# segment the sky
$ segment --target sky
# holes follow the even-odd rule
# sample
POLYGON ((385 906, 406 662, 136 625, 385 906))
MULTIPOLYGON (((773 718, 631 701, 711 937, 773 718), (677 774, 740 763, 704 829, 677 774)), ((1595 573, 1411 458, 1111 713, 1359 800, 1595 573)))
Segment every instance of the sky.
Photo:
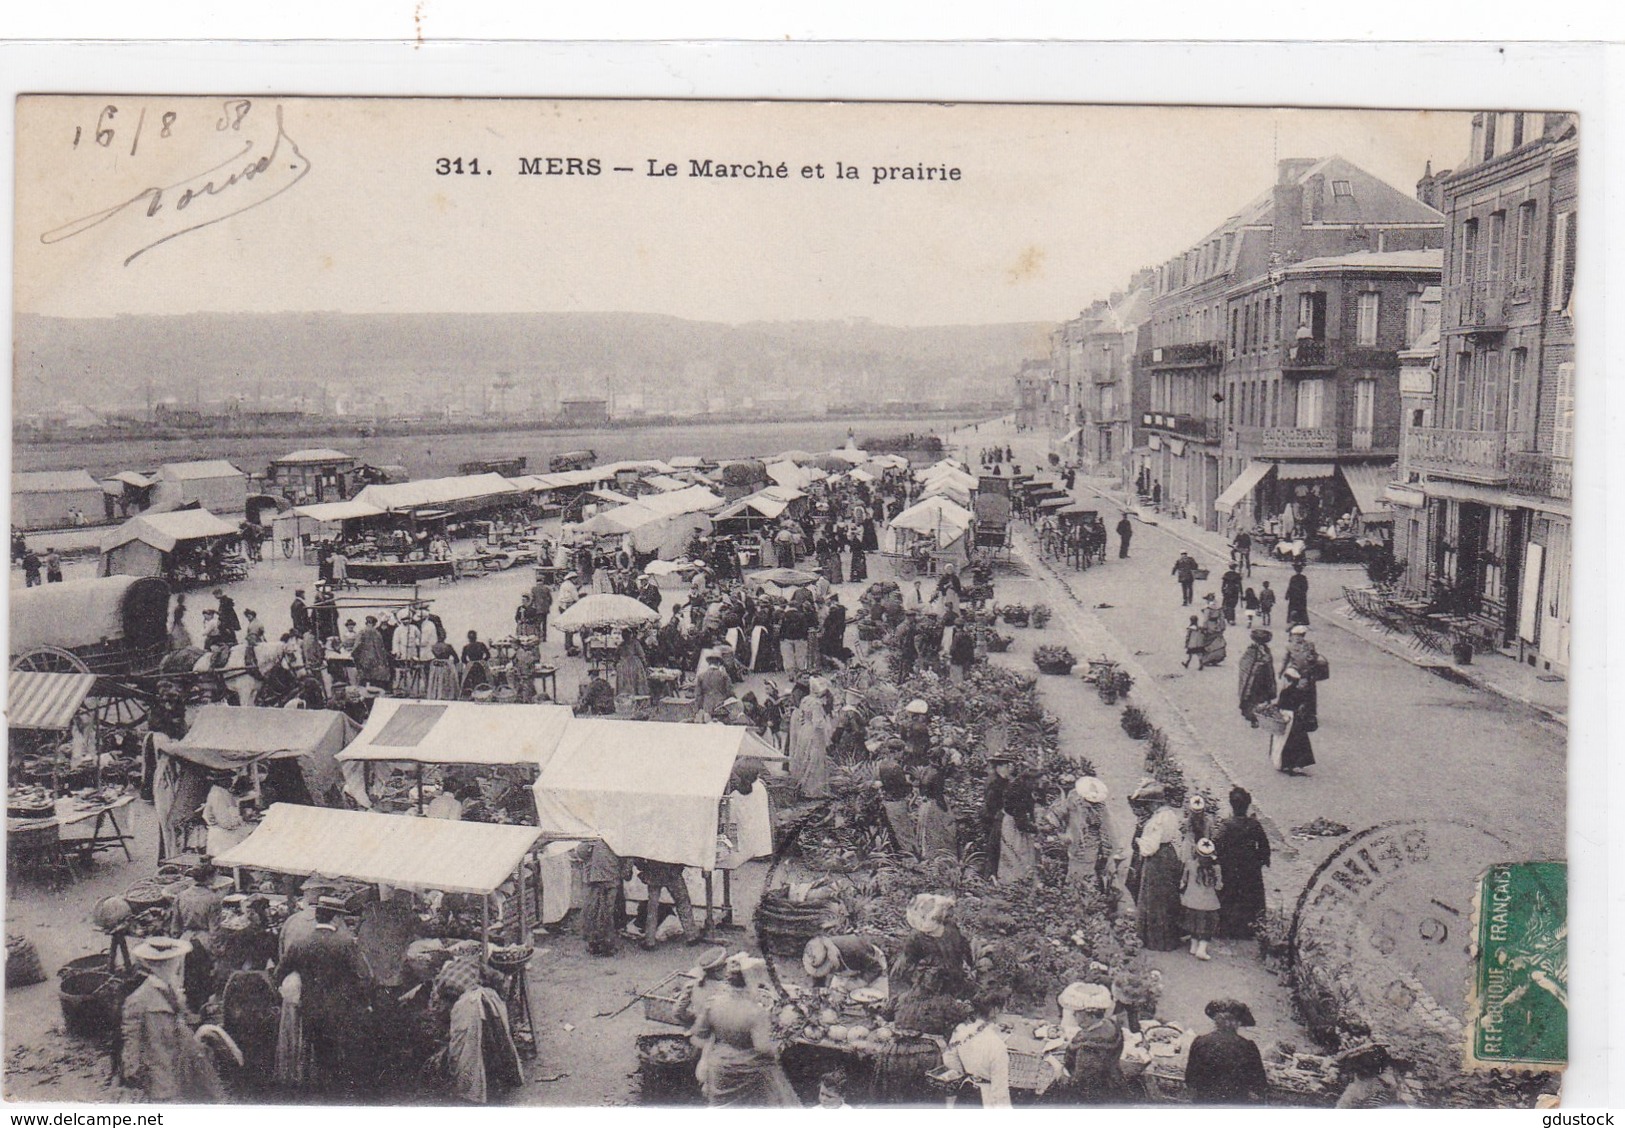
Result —
POLYGON ((1436 170, 1456 165, 1468 145, 1467 113, 1138 107, 485 100, 22 97, 18 102, 15 311, 71 317, 211 311, 470 312, 648 312, 724 322, 866 318, 897 326, 1062 320, 1123 285, 1135 269, 1175 256, 1272 185, 1276 158, 1340 155, 1409 193, 1430 159, 1436 170), (691 161, 703 162, 784 168, 784 178, 693 176, 691 161), (857 170, 857 179, 837 179, 837 164, 857 170), (876 183, 876 167, 899 170, 876 183))

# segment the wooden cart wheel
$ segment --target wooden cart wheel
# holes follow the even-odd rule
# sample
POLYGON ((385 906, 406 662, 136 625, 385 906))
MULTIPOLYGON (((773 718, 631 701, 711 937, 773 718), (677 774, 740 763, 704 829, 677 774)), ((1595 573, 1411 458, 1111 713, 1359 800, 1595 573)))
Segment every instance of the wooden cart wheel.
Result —
POLYGON ((17 671, 67 673, 88 673, 92 672, 79 656, 68 650, 56 647, 40 647, 29 651, 18 657, 12 664, 12 670, 17 671))
POLYGON ((132 729, 146 721, 149 711, 149 703, 142 696, 130 693, 121 687, 110 687, 105 694, 99 684, 86 701, 86 707, 93 711, 100 729, 105 731, 112 729, 132 729))

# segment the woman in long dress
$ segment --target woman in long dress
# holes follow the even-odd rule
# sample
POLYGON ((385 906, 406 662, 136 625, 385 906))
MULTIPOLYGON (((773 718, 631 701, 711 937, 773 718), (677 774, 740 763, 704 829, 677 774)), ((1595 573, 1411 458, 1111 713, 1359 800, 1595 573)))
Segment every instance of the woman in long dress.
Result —
POLYGON ((974 992, 974 957, 969 943, 950 918, 955 899, 943 895, 924 893, 916 895, 905 915, 911 931, 897 960, 892 965, 888 975, 896 1025, 901 1029, 946 1037, 969 1012, 968 1003, 974 992))
POLYGON ((1233 814, 1220 822, 1214 834, 1218 863, 1224 876, 1224 884, 1219 894, 1220 901, 1218 935, 1225 938, 1244 939, 1254 935, 1256 921, 1265 910, 1266 903, 1262 869, 1269 866, 1271 852, 1267 835, 1256 818, 1250 814, 1251 795, 1244 788, 1234 786, 1227 797, 1233 814))
POLYGON ((1293 713, 1293 719, 1285 739, 1277 745, 1275 766, 1283 773, 1296 774, 1316 762, 1311 743, 1308 724, 1300 723, 1300 717, 1308 715, 1311 704, 1312 687, 1305 676, 1295 667, 1289 666, 1282 675, 1283 685, 1277 700, 1278 708, 1293 713))
POLYGON ((849 577, 852 582, 860 582, 868 579, 867 558, 867 552, 871 550, 865 541, 863 534, 857 530, 853 530, 848 542, 851 553, 849 577))
POLYGON ((617 694, 621 696, 650 696, 648 666, 642 645, 634 629, 625 629, 622 633, 622 639, 616 664, 617 694))
POLYGON ((1036 776, 1025 770, 1012 779, 1004 797, 1004 817, 1001 825, 999 858, 997 876, 1000 883, 1005 884, 1026 880, 1035 874, 1039 858, 1036 812, 1038 800, 1036 776))
POLYGON ((207 829, 207 849, 210 857, 219 856, 245 839, 251 830, 242 816, 238 797, 232 789, 233 778, 230 772, 215 774, 201 812, 203 821, 207 829))
POLYGON ((919 774, 918 787, 922 801, 918 814, 919 839, 918 854, 926 863, 941 858, 957 860, 959 853, 957 818, 947 804, 944 775, 933 768, 926 768, 919 774))
POLYGON ((455 648, 444 640, 432 646, 427 683, 427 697, 431 700, 457 700, 460 696, 462 677, 455 648))
POLYGON ((1214 597, 1211 593, 1206 596, 1203 610, 1199 618, 1199 626, 1204 633, 1206 640, 1200 659, 1200 667, 1214 666, 1223 662, 1227 655, 1226 644, 1224 635, 1227 624, 1222 611, 1216 604, 1214 597))
POLYGON ((801 702, 792 718, 788 751, 790 772, 803 798, 827 798, 831 795, 828 749, 834 727, 833 698, 827 682, 821 678, 812 678, 808 694, 801 702))
POLYGON ((1074 887, 1083 890, 1100 890, 1105 887, 1107 867, 1113 849, 1110 833, 1105 821, 1105 803, 1109 796, 1106 785, 1096 777, 1082 777, 1050 810, 1059 824, 1067 847, 1068 863, 1067 880, 1074 887))
POLYGON ((779 1049, 772 1039, 772 1021, 768 1012, 758 1005, 748 988, 741 956, 729 957, 726 990, 709 998, 689 1033, 694 1044, 702 1049, 701 1066, 696 1072, 710 1107, 800 1107, 778 1058, 779 1049))
POLYGON ((1163 796, 1158 796, 1158 810, 1151 815, 1136 842, 1143 862, 1140 872, 1137 902, 1139 935, 1144 949, 1169 952, 1181 946, 1179 886, 1183 875, 1184 865, 1176 848, 1181 836, 1179 811, 1163 796))

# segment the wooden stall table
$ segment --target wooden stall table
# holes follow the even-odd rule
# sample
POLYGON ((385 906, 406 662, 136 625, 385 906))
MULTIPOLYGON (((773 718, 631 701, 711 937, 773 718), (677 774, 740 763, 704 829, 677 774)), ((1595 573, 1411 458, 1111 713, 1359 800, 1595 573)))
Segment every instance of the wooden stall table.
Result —
POLYGON ((430 580, 449 582, 456 578, 455 561, 378 561, 353 561, 348 564, 347 578, 352 581, 395 586, 410 586, 430 580))
POLYGON ((133 836, 125 833, 118 820, 117 812, 133 802, 135 796, 126 794, 110 802, 87 801, 69 797, 58 798, 54 803, 56 814, 46 818, 7 819, 8 847, 13 838, 26 839, 37 836, 42 843, 46 836, 43 827, 54 826, 57 831, 57 848, 63 855, 76 854, 81 862, 88 862, 96 853, 116 849, 123 850, 127 860, 134 860, 127 844, 133 836), (72 828, 83 828, 89 823, 89 833, 63 833, 72 828))
POLYGON ((557 667, 550 665, 538 665, 533 672, 534 681, 538 692, 544 694, 553 701, 558 701, 557 667))
POLYGON ((683 675, 682 670, 659 667, 649 667, 648 674, 653 702, 658 705, 663 699, 676 695, 682 685, 683 675))

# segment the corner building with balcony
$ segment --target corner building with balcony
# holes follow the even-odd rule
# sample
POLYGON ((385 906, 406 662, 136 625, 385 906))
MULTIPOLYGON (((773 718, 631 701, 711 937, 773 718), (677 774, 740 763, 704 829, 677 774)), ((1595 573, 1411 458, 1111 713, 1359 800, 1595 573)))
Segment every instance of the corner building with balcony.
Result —
POLYGON ((1418 592, 1443 609, 1481 619, 1518 660, 1546 672, 1567 673, 1570 618, 1571 483, 1573 444, 1574 326, 1572 303, 1577 243, 1578 120, 1569 113, 1484 113, 1475 115, 1469 160, 1438 183, 1450 225, 1444 266, 1441 341, 1430 412, 1422 424, 1407 427, 1404 478, 1389 493, 1418 495, 1425 513, 1426 591, 1418 592))
MULTIPOLYGON (((1212 532, 1227 531, 1233 526, 1231 494, 1256 508, 1262 478, 1246 484, 1253 463, 1311 461, 1317 466, 1338 464, 1345 433, 1350 465, 1381 458, 1378 420, 1387 420, 1389 462, 1397 445, 1397 360, 1358 354, 1361 313, 1332 302, 1331 279, 1358 276, 1339 260, 1364 254, 1381 291, 1412 286, 1411 277, 1389 278, 1395 263, 1414 265, 1405 255, 1440 248, 1445 220, 1438 211, 1337 156, 1279 161, 1276 184, 1183 254, 1155 269, 1148 330, 1142 332, 1135 373, 1146 386, 1146 406, 1139 414, 1143 444, 1135 448, 1134 474, 1144 470, 1166 502, 1184 508, 1187 518, 1212 532), (1306 324, 1335 362, 1317 377, 1320 399, 1302 401, 1278 362, 1306 324), (1356 449, 1355 423, 1365 409, 1356 399, 1359 372, 1385 371, 1388 377, 1368 377, 1374 399, 1370 402, 1371 449, 1356 449), (1289 271, 1300 263, 1309 269, 1289 281, 1289 271), (1324 296, 1304 306, 1302 296, 1319 292, 1324 296), (1279 430, 1307 433, 1286 437, 1279 430)), ((1394 336, 1403 302, 1375 320, 1394 336)), ((1391 355, 1399 346, 1397 338, 1372 350, 1391 355)))

